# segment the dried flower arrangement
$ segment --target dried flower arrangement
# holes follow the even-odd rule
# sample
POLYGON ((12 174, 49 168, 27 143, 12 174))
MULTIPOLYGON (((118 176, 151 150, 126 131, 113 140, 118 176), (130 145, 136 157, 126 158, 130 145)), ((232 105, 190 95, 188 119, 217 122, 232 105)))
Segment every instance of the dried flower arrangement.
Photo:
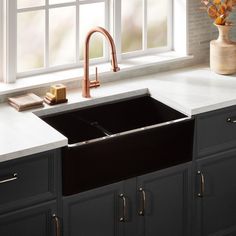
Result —
POLYGON ((236 4, 236 0, 201 0, 201 1, 204 5, 204 9, 206 9, 209 16, 209 17, 213 19, 215 24, 218 25, 230 25, 233 24, 229 21, 228 20, 229 13, 232 12, 233 8, 236 4))

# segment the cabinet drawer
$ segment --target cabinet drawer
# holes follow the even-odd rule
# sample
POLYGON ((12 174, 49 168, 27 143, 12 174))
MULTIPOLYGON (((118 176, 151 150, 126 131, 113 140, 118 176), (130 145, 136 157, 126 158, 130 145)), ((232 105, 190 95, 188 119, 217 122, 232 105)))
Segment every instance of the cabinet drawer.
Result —
POLYGON ((55 197, 57 188, 56 183, 56 175, 55 171, 56 163, 55 151, 49 151, 51 152, 46 152, 35 155, 24 157, 17 160, 1 163, 0 164, 0 213, 20 207, 27 205, 32 204, 46 200, 52 199, 55 197))
POLYGON ((201 157, 209 154, 214 153, 228 149, 232 148, 236 148, 236 106, 227 109, 223 109, 198 116, 197 121, 197 146, 198 156, 201 157))

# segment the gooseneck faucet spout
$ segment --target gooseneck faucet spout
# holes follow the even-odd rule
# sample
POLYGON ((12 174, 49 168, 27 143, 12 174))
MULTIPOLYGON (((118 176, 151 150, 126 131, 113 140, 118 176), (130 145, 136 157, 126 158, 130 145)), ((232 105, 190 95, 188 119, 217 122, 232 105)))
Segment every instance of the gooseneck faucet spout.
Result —
POLYGON ((114 41, 112 37, 107 30, 101 27, 96 27, 92 29, 88 32, 88 33, 85 40, 84 55, 84 77, 82 81, 82 96, 86 98, 90 98, 91 97, 90 92, 90 88, 94 87, 98 87, 100 84, 98 80, 97 79, 94 81, 90 81, 89 76, 89 45, 90 39, 93 34, 97 32, 103 34, 109 43, 111 51, 111 56, 113 72, 116 72, 120 70, 120 69, 118 66, 116 53, 116 49, 114 41))

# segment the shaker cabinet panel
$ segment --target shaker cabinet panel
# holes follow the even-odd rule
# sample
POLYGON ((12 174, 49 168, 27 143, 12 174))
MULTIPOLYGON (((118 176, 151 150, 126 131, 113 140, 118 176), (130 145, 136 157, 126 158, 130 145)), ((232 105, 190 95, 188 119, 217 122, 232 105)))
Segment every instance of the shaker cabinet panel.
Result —
POLYGON ((36 206, 37 207, 25 208, 25 209, 3 215, 0 216, 0 235, 3 236, 58 236, 56 233, 56 229, 57 223, 55 218, 57 213, 56 208, 56 204, 55 202, 49 203, 36 206))
POLYGON ((139 236, 154 236, 158 235, 165 236, 189 236, 190 229, 189 227, 191 222, 190 217, 190 182, 191 164, 186 164, 143 176, 137 178, 138 196, 139 207, 138 211, 140 222, 138 226, 139 228, 139 236))
POLYGON ((231 148, 236 148, 236 111, 235 106, 225 109, 221 109, 211 112, 201 114, 196 117, 197 129, 197 138, 196 142, 197 146, 198 157, 205 157, 205 156, 227 150, 231 148))
POLYGON ((126 213, 124 208, 126 203, 126 196, 121 195, 119 194, 123 194, 123 182, 113 184, 81 193, 67 197, 64 197, 63 201, 64 227, 64 235, 67 236, 119 236, 123 235, 122 230, 124 224, 123 219, 125 222, 126 213), (124 198, 120 197, 123 196, 124 198))
POLYGON ((198 230, 199 228, 198 236, 209 236, 213 235, 222 236, 232 236, 236 235, 236 165, 236 151, 230 151, 201 160, 197 162, 196 185, 196 211, 198 222, 198 230))
POLYGON ((190 202, 192 188, 191 187, 191 162, 159 171, 133 178, 120 182, 70 196, 63 197, 64 235, 69 236, 154 236, 158 235, 163 236, 189 236, 191 221, 190 216, 191 200, 190 202))

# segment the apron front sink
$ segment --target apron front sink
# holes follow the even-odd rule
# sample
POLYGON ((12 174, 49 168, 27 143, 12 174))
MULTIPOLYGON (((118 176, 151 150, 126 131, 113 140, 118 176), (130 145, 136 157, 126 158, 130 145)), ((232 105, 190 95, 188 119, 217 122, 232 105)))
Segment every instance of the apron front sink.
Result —
POLYGON ((62 154, 63 184, 63 195, 67 196, 91 189, 165 168, 187 162, 192 160, 194 120, 175 110, 161 103, 149 96, 144 96, 121 101, 116 101, 111 103, 99 105, 48 117, 42 118, 48 123, 68 137, 69 143, 68 147, 63 148, 62 154))

